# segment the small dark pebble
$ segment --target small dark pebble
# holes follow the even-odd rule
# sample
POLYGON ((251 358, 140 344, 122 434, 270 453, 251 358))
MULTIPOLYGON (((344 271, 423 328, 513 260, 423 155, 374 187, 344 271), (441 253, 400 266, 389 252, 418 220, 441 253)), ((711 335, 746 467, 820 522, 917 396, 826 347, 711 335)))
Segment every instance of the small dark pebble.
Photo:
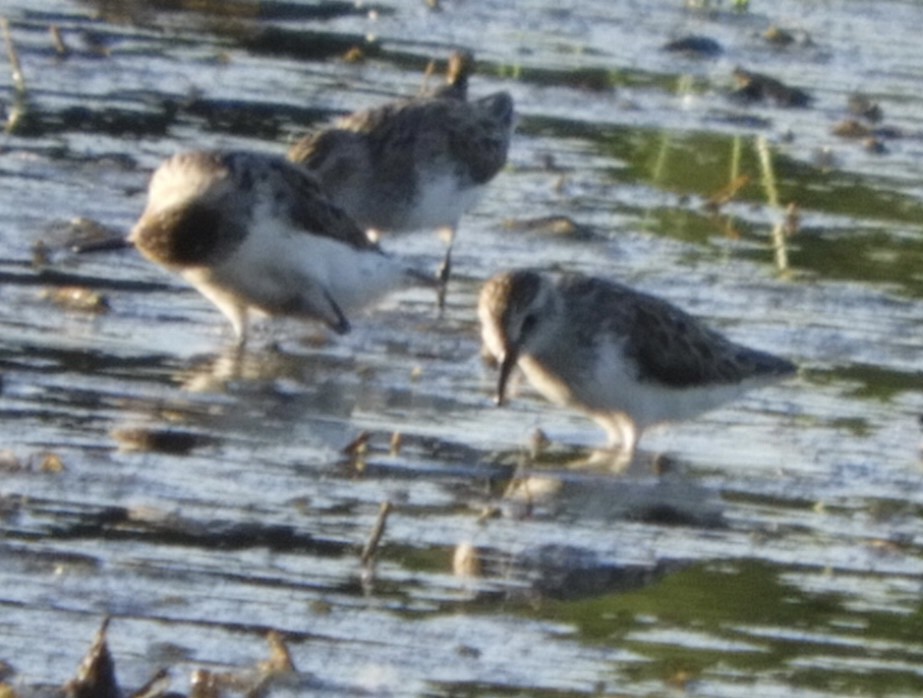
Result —
POLYGON ((478 648, 467 645, 458 645, 456 648, 456 652, 460 657, 480 659, 482 652, 478 648))
POLYGON ((188 431, 167 429, 129 428, 121 428, 113 431, 111 435, 120 445, 122 449, 130 451, 147 451, 178 455, 183 455, 188 453, 194 448, 210 441, 208 437, 188 431))
POLYGON ((887 146, 879 138, 873 137, 869 137, 863 141, 863 148, 868 152, 874 154, 886 154, 888 150, 887 146))
POLYGON ((662 47, 664 50, 677 53, 683 53, 691 56, 708 57, 712 57, 717 56, 723 53, 723 47, 716 41, 708 37, 696 35, 689 35, 669 42, 662 47))
POLYGON ((832 132, 835 135, 842 138, 859 139, 868 139, 870 138, 879 140, 888 139, 898 139, 904 136, 901 130, 895 127, 887 126, 879 126, 875 127, 869 126, 854 118, 848 118, 838 123, 833 127, 832 132))
POLYGON ((795 38, 792 33, 777 26, 773 25, 763 33, 763 38, 770 43, 779 46, 787 46, 795 42, 795 38))
POLYGON ((745 101, 759 101, 770 100, 783 107, 807 107, 813 98, 806 92, 798 88, 790 87, 776 79, 766 75, 750 71, 738 67, 734 69, 733 74, 738 86, 731 94, 733 98, 745 101))
POLYGON ((870 99, 869 97, 860 93, 850 94, 847 101, 848 110, 852 114, 862 118, 872 123, 879 123, 883 118, 883 112, 879 104, 870 99))
POLYGON ((55 221, 48 226, 45 232, 46 239, 42 242, 53 248, 59 244, 64 247, 78 253, 120 249, 130 246, 125 236, 122 232, 90 218, 82 217, 78 217, 65 221, 55 221))
POLYGON ((755 129, 767 129, 772 127, 772 119, 751 113, 744 113, 740 111, 716 111, 711 117, 714 121, 740 128, 755 129))
POLYGON ((836 124, 832 130, 833 135, 843 138, 864 138, 872 135, 872 128, 862 123, 856 119, 847 119, 836 124))

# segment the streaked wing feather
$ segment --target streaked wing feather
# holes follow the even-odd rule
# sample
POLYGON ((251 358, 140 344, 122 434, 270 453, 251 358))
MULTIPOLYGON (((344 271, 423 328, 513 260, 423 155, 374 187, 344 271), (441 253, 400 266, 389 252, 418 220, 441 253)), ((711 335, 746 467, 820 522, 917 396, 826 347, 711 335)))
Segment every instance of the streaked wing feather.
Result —
POLYGON ((346 213, 329 201, 316 178, 308 172, 295 165, 291 165, 279 161, 280 171, 294 196, 288 210, 293 223, 301 230, 307 233, 328 237, 358 249, 378 250, 377 246, 346 213))
POLYGON ((751 374, 746 363, 740 363, 740 348, 721 335, 703 326, 699 321, 682 311, 656 298, 639 295, 629 344, 641 368, 642 374, 671 387, 682 388, 715 383, 737 383, 751 374))
POLYGON ((593 317, 585 318, 586 326, 594 330, 593 337, 598 337, 594 329, 604 325, 625 338, 627 356, 637 363, 640 380, 651 380, 673 388, 684 388, 717 383, 736 383, 750 377, 786 373, 787 362, 774 356, 737 345, 719 333, 708 328, 691 315, 667 302, 616 283, 596 278, 574 280, 568 288, 568 293, 585 297, 573 305, 587 310, 593 317))

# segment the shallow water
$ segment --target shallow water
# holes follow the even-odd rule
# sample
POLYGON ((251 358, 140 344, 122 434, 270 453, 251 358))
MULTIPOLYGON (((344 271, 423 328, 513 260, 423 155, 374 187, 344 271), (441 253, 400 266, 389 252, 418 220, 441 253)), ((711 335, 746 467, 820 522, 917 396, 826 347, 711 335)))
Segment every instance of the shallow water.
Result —
MULTIPOLYGON (((22 692, 70 678, 104 615, 113 616, 108 638, 122 684, 134 688, 164 665, 182 692, 193 669, 251 667, 266 655, 263 637, 270 628, 286 635, 299 675, 273 694, 758 696, 918 695, 923 686, 921 453, 923 284, 923 107, 918 87, 920 7, 912 2, 751 3, 749 12, 689 10, 679 2, 501 2, 381 3, 360 7, 335 3, 177 3, 173 11, 137 4, 10 0, 5 8, 27 85, 27 115, 0 143, 0 445, 0 658, 14 667, 7 681, 22 692), (478 208, 462 222, 447 313, 437 319, 432 294, 409 290, 355 321, 355 331, 342 339, 294 322, 268 323, 246 356, 236 356, 227 322, 197 294, 129 251, 75 255, 64 244, 81 230, 78 217, 125 232, 141 211, 149 172, 165 155, 190 147, 242 147, 280 153, 306 128, 338 113, 418 93, 427 63, 461 45, 476 51, 473 95, 508 88, 516 98, 520 120, 509 163, 478 208), (663 473, 643 466, 624 474, 568 467, 603 441, 594 424, 539 399, 524 383, 503 411, 490 406, 493 373, 480 362, 474 304, 480 282, 500 269, 524 264, 620 278, 681 305, 741 341, 792 358, 802 375, 697 419, 645 435, 644 453, 662 455, 663 473), (740 104, 728 98, 735 64, 765 72, 813 94, 808 110, 740 104), (885 154, 831 134, 856 89, 882 104, 885 154), (663 42, 685 34, 711 35, 726 49, 719 58, 698 59, 660 51, 663 42), (393 504, 372 579, 364 579, 359 556, 384 500, 393 504), (105 306, 87 310, 62 303, 53 292, 73 285, 101 295, 105 306), (800 220, 780 260, 770 233, 795 202, 800 220), (480 575, 453 574, 453 555, 465 543, 478 553, 480 575), (523 471, 532 431, 545 430, 554 445, 523 471), (760 36, 773 23, 793 31, 795 44, 779 49, 760 36), (743 174, 750 181, 715 211, 705 203, 743 174), (526 221, 567 216, 580 227, 570 234, 526 221), (58 26, 71 54, 56 56, 48 32, 58 26), (342 452, 367 431, 364 453, 342 452), (341 60, 356 45, 366 60, 341 60)), ((423 233, 384 241, 387 248, 434 268, 443 252, 436 235, 423 233)), ((15 91, 7 69, 0 72, 5 119, 16 113, 15 91)))

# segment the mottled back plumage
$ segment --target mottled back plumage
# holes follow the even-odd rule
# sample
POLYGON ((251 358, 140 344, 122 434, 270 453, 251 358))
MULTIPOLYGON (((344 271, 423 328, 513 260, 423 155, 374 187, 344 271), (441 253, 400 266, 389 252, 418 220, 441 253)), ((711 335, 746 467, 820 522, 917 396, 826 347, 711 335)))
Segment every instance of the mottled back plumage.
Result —
POLYGON ((448 205, 443 215, 436 214, 418 225, 414 209, 429 183, 442 176, 454 178, 458 189, 463 190, 488 183, 505 166, 512 129, 513 105, 510 95, 502 92, 471 102, 439 97, 406 100, 359 112, 339 119, 333 127, 305 137, 289 149, 288 158, 316 174, 333 200, 365 227, 396 231, 427 226, 456 225, 461 214, 448 205))
POLYGON ((333 202, 344 209, 360 226, 375 232, 400 232, 431 228, 444 233, 448 245, 440 272, 439 307, 443 306, 451 265, 451 253, 459 221, 480 199, 488 182, 505 166, 514 124, 513 98, 504 91, 475 100, 467 101, 467 80, 473 68, 473 55, 458 53, 450 62, 448 82, 433 95, 402 100, 340 118, 333 126, 300 139, 290 150, 287 157, 316 174, 333 202))
POLYGON ((320 320, 341 334, 350 328, 345 313, 374 301, 390 289, 424 281, 424 276, 405 269, 383 252, 347 214, 331 202, 313 175, 282 158, 254 153, 197 151, 176 155, 162 164, 151 179, 147 207, 128 238, 151 261, 181 274, 228 316, 241 342, 245 340, 248 309, 272 315, 285 315, 320 320))
POLYGON ((508 377, 514 366, 519 365, 534 386, 551 401, 580 408, 605 427, 612 441, 633 452, 638 436, 646 427, 661 422, 692 417, 735 397, 749 387, 789 377, 796 367, 787 360, 736 344, 678 308, 658 298, 603 279, 569 274, 556 281, 529 269, 498 275, 484 285, 479 302, 479 314, 485 348, 501 362, 497 401, 502 402, 508 377))
POLYGON ((328 200, 315 177, 282 159, 243 152, 192 151, 178 154, 164 162, 156 171, 150 183, 148 206, 132 232, 131 238, 137 248, 153 261, 172 267, 196 266, 209 263, 230 254, 246 236, 246 229, 252 222, 258 204, 271 208, 273 213, 290 222, 292 231, 327 237, 359 249, 376 247, 347 215, 328 200))
POLYGON ((557 285, 572 315, 574 325, 581 329, 580 340, 592 344, 603 340, 605 333, 624 338, 624 355, 637 364, 639 380, 657 383, 674 388, 685 388, 718 383, 738 383, 747 379, 791 373, 795 368, 788 361, 736 344, 677 307, 654 296, 635 291, 621 284, 593 277, 564 276, 557 285))

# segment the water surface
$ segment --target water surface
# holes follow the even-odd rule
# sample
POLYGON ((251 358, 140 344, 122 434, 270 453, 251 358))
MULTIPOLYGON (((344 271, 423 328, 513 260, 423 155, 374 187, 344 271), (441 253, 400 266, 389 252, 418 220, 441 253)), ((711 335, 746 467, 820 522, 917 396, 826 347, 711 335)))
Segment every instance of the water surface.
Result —
MULTIPOLYGON (((160 667, 170 668, 174 690, 186 692, 192 670, 235 671, 265 659, 268 629, 286 636, 299 674, 272 692, 302 695, 494 695, 911 696, 923 689, 920 592, 923 557, 920 328, 923 321, 923 111, 918 84, 920 7, 912 2, 752 3, 748 12, 686 9, 678 0, 615 3, 479 2, 345 4, 306 2, 136 4, 13 0, 5 8, 27 88, 20 101, 8 68, 0 72, 4 118, 26 113, 0 141, 0 414, 0 619, 0 658, 12 664, 15 689, 60 684, 70 678, 104 615, 113 617, 108 638, 122 685, 137 687, 160 667), (239 147, 282 154, 296 136, 337 114, 419 92, 428 62, 469 47, 479 60, 471 92, 512 91, 521 117, 509 164, 461 228, 447 313, 438 319, 430 292, 406 291, 354 322, 355 331, 343 339, 295 322, 269 323, 241 358, 224 318, 198 294, 129 251, 75 255, 63 243, 94 225, 124 233, 142 211, 147 178, 161 159, 182 148, 239 147), (609 276, 670 299, 740 341, 788 356, 802 367, 801 376, 694 420, 645 435, 642 450, 668 467, 619 473, 570 467, 603 441, 594 424, 548 404, 522 384, 507 409, 490 406, 493 373, 480 361, 474 303, 481 282, 500 269, 526 265, 609 276), (764 72, 812 93, 809 109, 729 100, 736 65, 764 72), (883 153, 832 134, 855 90, 880 103, 883 153), (394 505, 371 580, 358 559, 384 500, 394 505), (712 36, 725 51, 706 59, 662 52, 664 42, 688 34, 712 36), (452 573, 461 545, 474 547, 477 576, 452 573), (59 298, 71 286, 102 299, 83 310, 59 298), (538 427, 554 444, 533 463, 526 454, 538 427), (792 226, 780 257, 771 233, 788 215, 792 226), (774 24, 796 39, 783 48, 761 37, 774 24), (534 223, 546 216, 574 221, 572 232, 534 223), (57 54, 48 31, 56 25, 70 53, 57 54), (359 453, 342 450, 364 432, 368 443, 359 453)), ((435 268, 443 252, 437 236, 425 233, 384 241, 388 249, 435 268)))

